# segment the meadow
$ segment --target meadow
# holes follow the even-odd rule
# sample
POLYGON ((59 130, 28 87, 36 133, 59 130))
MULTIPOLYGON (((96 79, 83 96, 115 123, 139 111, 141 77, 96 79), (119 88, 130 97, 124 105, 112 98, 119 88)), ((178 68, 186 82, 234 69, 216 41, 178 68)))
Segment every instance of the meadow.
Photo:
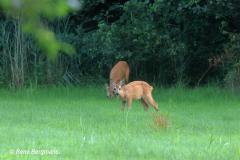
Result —
POLYGON ((102 86, 84 86, 80 87, 62 87, 40 88, 29 88, 16 91, 3 89, 0 90, 0 159, 7 160, 24 159, 35 160, 39 159, 44 160, 56 159, 97 160, 123 160, 127 159, 132 160, 212 160, 240 160, 240 95, 234 94, 226 90, 214 87, 208 87, 193 89, 187 89, 182 87, 172 88, 157 88, 153 90, 153 95, 159 106, 159 112, 156 112, 151 106, 146 113, 140 103, 135 101, 131 109, 123 111, 120 110, 121 103, 118 98, 112 99, 107 99, 105 91, 102 86))

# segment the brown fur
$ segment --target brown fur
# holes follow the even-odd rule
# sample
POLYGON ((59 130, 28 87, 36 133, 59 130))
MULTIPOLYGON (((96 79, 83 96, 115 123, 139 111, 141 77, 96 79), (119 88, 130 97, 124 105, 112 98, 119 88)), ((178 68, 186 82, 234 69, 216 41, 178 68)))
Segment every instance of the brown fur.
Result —
POLYGON ((114 96, 113 91, 113 89, 114 87, 119 85, 120 81, 125 81, 125 83, 127 83, 129 79, 129 73, 130 71, 129 66, 126 61, 119 61, 119 62, 115 64, 113 68, 112 68, 109 76, 110 82, 109 86, 107 86, 107 95, 108 97, 112 97, 114 96))
POLYGON ((152 93, 153 87, 148 84, 147 82, 141 81, 134 81, 128 84, 123 86, 124 87, 119 86, 118 90, 117 88, 117 93, 118 93, 122 100, 123 106, 124 108, 126 101, 128 104, 128 108, 131 108, 132 102, 132 100, 141 100, 141 101, 144 106, 144 107, 146 111, 149 107, 147 102, 148 102, 153 106, 156 111, 158 111, 158 106, 156 102, 154 100, 152 96, 152 93))

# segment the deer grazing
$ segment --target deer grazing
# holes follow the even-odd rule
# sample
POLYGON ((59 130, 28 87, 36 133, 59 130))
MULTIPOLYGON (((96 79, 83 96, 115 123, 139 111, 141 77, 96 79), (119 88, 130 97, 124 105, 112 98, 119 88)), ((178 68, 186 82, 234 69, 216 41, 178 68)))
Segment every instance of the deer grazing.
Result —
POLYGON ((120 81, 120 85, 116 86, 118 85, 113 84, 114 88, 113 90, 114 94, 119 95, 122 100, 122 108, 124 109, 127 101, 128 105, 129 110, 130 109, 132 104, 132 100, 140 100, 144 107, 145 111, 149 108, 148 103, 149 103, 153 106, 156 111, 158 111, 158 106, 156 102, 154 100, 152 96, 152 93, 153 87, 151 86, 147 83, 143 81, 134 81, 126 85, 123 84, 123 81, 120 81))
POLYGON ((110 99, 111 98, 114 96, 113 89, 114 88, 113 85, 115 86, 119 86, 120 82, 120 80, 122 85, 128 82, 129 78, 129 73, 130 71, 128 63, 125 61, 119 61, 119 62, 114 65, 114 66, 111 70, 109 78, 110 79, 109 86, 107 84, 106 86, 107 91, 107 95, 110 99))

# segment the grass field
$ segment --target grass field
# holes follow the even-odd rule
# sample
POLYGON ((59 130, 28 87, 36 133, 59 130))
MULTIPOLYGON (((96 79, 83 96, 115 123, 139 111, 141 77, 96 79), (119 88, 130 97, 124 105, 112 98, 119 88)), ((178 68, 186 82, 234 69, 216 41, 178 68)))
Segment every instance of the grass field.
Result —
POLYGON ((146 113, 139 102, 134 102, 131 111, 120 111, 121 102, 117 98, 111 100, 107 99, 104 89, 98 86, 70 88, 59 87, 61 88, 39 89, 25 89, 21 91, 14 91, 0 90, 0 159, 6 160, 11 159, 27 159, 32 160, 39 159, 43 160, 48 159, 107 160, 124 159, 149 160, 240 160, 240 96, 228 92, 221 89, 211 87, 195 89, 172 88, 168 89, 154 89, 153 96, 159 104, 160 111, 157 114, 152 107, 146 113), (159 122, 159 118, 167 120, 163 125, 159 122))

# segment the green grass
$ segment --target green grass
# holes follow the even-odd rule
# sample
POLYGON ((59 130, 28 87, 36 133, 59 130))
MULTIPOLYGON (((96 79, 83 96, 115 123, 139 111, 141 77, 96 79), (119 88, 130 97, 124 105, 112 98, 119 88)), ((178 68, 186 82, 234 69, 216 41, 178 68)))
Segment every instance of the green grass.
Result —
POLYGON ((191 90, 182 88, 160 89, 154 89, 153 96, 159 105, 160 112, 156 114, 166 115, 169 124, 167 128, 158 127, 154 122, 154 117, 156 113, 152 107, 146 113, 140 103, 134 102, 131 111, 120 111, 121 102, 117 99, 107 100, 104 88, 96 86, 88 86, 75 88, 25 89, 21 91, 14 91, 0 90, 0 159, 29 159, 33 160, 38 159, 71 159, 108 160, 123 159, 150 160, 154 159, 159 160, 240 160, 240 96, 231 94, 221 89, 208 87, 191 90), (15 153, 17 149, 26 150, 56 150, 61 154, 55 155, 35 155, 27 154, 23 155, 9 153, 12 151, 15 153))

